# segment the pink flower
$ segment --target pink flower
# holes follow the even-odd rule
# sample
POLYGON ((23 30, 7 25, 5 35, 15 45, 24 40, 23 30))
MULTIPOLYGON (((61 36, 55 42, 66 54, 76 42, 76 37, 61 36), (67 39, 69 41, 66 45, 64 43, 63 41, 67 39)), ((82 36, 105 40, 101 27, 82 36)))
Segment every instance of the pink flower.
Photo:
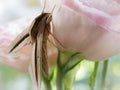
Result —
MULTIPOLYGON (((74 51, 77 52, 81 52, 81 57, 83 57, 89 60, 104 60, 119 53, 120 53, 120 0, 76 0, 48 0, 46 5, 45 6, 47 11, 51 12, 51 11, 55 4, 56 5, 53 14, 53 18, 54 28, 53 33, 60 42, 64 45, 66 50, 74 51)), ((43 7, 44 0, 41 0, 41 3, 43 7)))

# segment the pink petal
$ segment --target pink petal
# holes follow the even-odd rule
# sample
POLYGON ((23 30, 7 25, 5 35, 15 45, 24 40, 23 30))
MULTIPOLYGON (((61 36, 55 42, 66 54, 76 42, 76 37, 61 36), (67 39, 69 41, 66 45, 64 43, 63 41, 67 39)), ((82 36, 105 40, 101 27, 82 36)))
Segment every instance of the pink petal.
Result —
MULTIPOLYGON (((108 58, 119 53, 120 53, 120 42, 119 44, 120 38, 120 33, 118 33, 120 29, 119 30, 120 26, 119 20, 120 21, 119 17, 119 13, 116 13, 117 10, 119 10, 119 5, 117 5, 118 9, 117 8, 113 9, 114 10, 110 12, 108 9, 104 10, 105 8, 104 4, 100 7, 95 7, 95 5, 89 4, 90 0, 87 2, 89 0, 84 0, 83 2, 80 0, 62 0, 63 2, 59 8, 55 11, 54 10, 53 17, 54 28, 53 32, 54 34, 58 39, 59 41, 63 43, 67 50, 77 51, 81 52, 81 56, 90 60, 103 60, 108 58), (115 14, 114 12, 115 10, 115 14)), ((95 1, 98 3, 100 3, 100 1, 95 1)), ((106 3, 104 0, 105 5, 107 4, 107 0, 106 3)), ((114 2, 111 2, 111 3, 115 5, 114 2)), ((90 2, 94 3, 93 0, 90 2)), ((109 2, 111 1, 109 0, 108 0, 109 2)), ((111 7, 110 5, 109 7, 111 7)))
POLYGON ((120 32, 120 4, 113 0, 104 0, 100 1, 96 0, 97 1, 93 0, 75 0, 67 1, 69 0, 64 0, 64 3, 69 7, 73 9, 79 13, 81 13, 89 17, 90 18, 96 23, 100 26, 106 29, 106 30, 120 32))

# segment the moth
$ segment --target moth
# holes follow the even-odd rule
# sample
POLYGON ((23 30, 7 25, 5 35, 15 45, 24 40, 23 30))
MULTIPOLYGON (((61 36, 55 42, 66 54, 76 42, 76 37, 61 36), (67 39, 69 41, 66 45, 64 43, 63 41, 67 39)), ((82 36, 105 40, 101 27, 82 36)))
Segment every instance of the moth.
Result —
POLYGON ((15 51, 20 49, 24 46, 28 44, 32 44, 33 46, 33 55, 31 64, 30 69, 31 67, 31 72, 32 78, 36 86, 37 90, 40 90, 41 86, 41 77, 42 73, 45 74, 45 75, 48 79, 49 77, 48 63, 47 60, 48 59, 47 52, 47 40, 49 40, 48 36, 49 36, 50 33, 51 35, 51 24, 50 24, 52 20, 52 13, 46 13, 42 12, 42 14, 35 18, 30 26, 30 27, 25 30, 20 34, 16 37, 16 38, 11 44, 9 48, 9 53, 15 52, 15 51))

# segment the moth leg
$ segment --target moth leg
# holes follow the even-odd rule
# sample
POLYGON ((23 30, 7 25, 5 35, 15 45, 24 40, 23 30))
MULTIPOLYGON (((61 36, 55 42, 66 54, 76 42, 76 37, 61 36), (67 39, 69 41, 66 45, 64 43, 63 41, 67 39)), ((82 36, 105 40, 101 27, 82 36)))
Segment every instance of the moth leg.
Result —
MULTIPOLYGON (((47 30, 49 33, 53 38, 59 45, 61 48, 65 49, 65 48, 59 40, 47 29, 47 30)), ((50 43, 52 43, 57 49, 57 46, 51 41, 49 40, 51 39, 48 39, 50 43)))

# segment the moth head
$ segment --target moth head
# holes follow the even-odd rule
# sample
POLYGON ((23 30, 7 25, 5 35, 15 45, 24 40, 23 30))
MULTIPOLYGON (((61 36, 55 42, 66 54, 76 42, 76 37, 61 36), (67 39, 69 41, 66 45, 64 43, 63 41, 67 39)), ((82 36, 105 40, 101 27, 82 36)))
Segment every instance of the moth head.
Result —
POLYGON ((46 24, 49 24, 52 20, 52 14, 49 14, 49 15, 46 21, 46 24))

